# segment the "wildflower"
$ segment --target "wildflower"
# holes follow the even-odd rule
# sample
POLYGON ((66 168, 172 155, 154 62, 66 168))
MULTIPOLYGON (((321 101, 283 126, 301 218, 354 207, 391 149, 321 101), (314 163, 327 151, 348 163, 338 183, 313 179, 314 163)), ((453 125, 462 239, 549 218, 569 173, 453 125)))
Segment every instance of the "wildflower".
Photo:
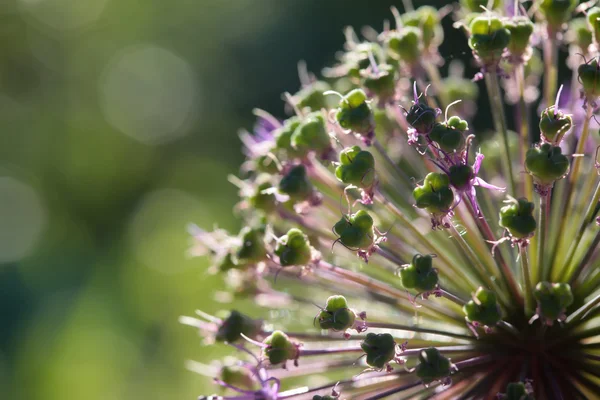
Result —
POLYGON ((195 242, 189 254, 212 257, 210 272, 222 275, 228 291, 218 293, 218 301, 239 303, 268 319, 255 319, 233 310, 219 318, 198 311, 198 317, 181 317, 180 321, 199 330, 206 345, 227 343, 239 362, 219 368, 195 368, 214 378, 223 399, 248 400, 386 398, 498 398, 502 399, 593 398, 600 390, 596 350, 600 314, 599 227, 600 184, 598 176, 596 99, 600 96, 596 9, 588 10, 586 18, 571 19, 592 4, 576 6, 573 0, 542 0, 505 7, 498 1, 462 0, 456 13, 481 72, 475 77, 485 79, 486 91, 480 91, 481 82, 465 78, 463 65, 453 60, 446 77, 440 72, 438 48, 444 37, 440 22, 450 9, 436 10, 426 5, 402 14, 394 8, 395 30, 385 23, 382 33, 368 28, 362 40, 348 27, 344 48, 333 67, 325 69, 323 80, 299 68, 302 86, 295 95, 286 95, 290 116, 281 120, 259 109, 253 133, 241 133, 246 159, 239 178, 229 178, 238 187, 241 200, 236 209, 243 222, 238 233, 190 228, 195 242), (557 81, 562 44, 569 44, 570 86, 557 81), (528 108, 541 102, 540 124, 533 121, 528 108), (490 120, 473 119, 489 100, 490 120), (508 131, 508 122, 515 120, 515 134, 508 131), (504 205, 496 193, 507 191, 504 205), (477 145, 474 160, 469 159, 471 147, 477 145))

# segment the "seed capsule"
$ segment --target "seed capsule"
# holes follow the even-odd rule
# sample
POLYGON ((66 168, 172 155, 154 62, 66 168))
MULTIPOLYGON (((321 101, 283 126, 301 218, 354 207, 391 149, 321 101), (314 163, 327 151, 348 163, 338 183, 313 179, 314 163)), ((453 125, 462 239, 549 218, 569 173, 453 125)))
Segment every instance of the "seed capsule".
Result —
POLYGON ((472 300, 471 300, 463 306, 463 311, 465 314, 468 321, 472 323, 474 322, 491 327, 497 324, 502 318, 501 312, 496 297, 495 293, 480 286, 475 293, 472 300))
POLYGON ((416 254, 409 265, 401 270, 400 274, 403 286, 408 289, 415 289, 421 292, 427 292, 435 289, 438 283, 438 273, 432 265, 432 255, 426 255, 416 254))

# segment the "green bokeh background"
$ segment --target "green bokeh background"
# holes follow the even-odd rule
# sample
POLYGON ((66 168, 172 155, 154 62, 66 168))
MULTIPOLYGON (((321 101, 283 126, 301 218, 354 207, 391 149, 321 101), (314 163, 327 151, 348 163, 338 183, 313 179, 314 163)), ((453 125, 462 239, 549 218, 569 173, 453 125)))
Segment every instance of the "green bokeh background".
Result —
POLYGON ((196 307, 212 313, 222 308, 211 295, 220 285, 220 278, 205 274, 207 260, 186 257, 190 241, 185 227, 191 221, 209 230, 216 221, 223 228, 237 229, 232 211, 237 190, 225 180, 242 163, 237 129, 253 125, 252 107, 259 107, 284 116, 281 92, 298 90, 297 61, 304 58, 313 72, 332 62, 334 52, 343 45, 342 27, 371 25, 381 30, 383 18, 391 18, 389 7, 400 2, 342 0, 4 0, 0 10, 0 398, 17 400, 122 399, 192 399, 211 390, 209 380, 185 369, 185 359, 207 361, 226 353, 222 347, 201 347, 197 332, 176 322, 180 314, 192 314, 196 307), (157 143, 152 133, 165 133, 157 143))

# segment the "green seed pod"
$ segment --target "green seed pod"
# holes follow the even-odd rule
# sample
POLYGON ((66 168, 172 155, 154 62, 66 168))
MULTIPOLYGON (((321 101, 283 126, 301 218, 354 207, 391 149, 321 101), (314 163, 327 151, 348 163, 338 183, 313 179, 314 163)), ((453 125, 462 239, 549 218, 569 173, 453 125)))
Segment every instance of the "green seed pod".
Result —
POLYGON ((573 11, 578 4, 578 0, 540 0, 538 3, 538 9, 546 21, 550 30, 554 32, 557 32, 561 30, 563 24, 567 22, 571 19, 571 15, 573 11))
POLYGON ((313 192, 313 186, 307 175, 305 165, 297 165, 292 168, 281 180, 279 184, 279 190, 280 192, 288 195, 293 202, 299 202, 307 200, 313 192))
POLYGON ((467 122, 457 117, 452 117, 445 123, 436 123, 428 136, 439 145, 441 149, 448 153, 458 152, 463 149, 465 142, 463 134, 468 128, 467 122))
POLYGON ((401 269, 400 274, 403 286, 408 289, 415 289, 421 292, 426 292, 435 289, 438 283, 438 273, 432 265, 432 255, 426 255, 416 254, 413 258, 409 266, 401 269))
POLYGON ((255 190, 253 194, 248 197, 249 206, 256 210, 260 210, 266 213, 269 213, 275 210, 277 206, 277 202, 274 193, 264 193, 264 191, 273 188, 271 184, 268 180, 269 176, 265 175, 261 175, 257 180, 258 185, 255 190))
POLYGON ((274 133, 275 140, 275 144, 276 148, 287 151, 291 156, 295 156, 295 151, 292 147, 292 143, 291 139, 294 132, 301 122, 298 117, 292 117, 285 121, 283 126, 277 129, 274 133))
POLYGON ((311 111, 318 111, 324 108, 328 108, 330 105, 324 93, 325 92, 332 89, 329 84, 323 81, 316 81, 307 86, 304 87, 293 96, 296 105, 300 110, 308 109, 311 111))
POLYGON ((368 151, 361 150, 359 146, 354 146, 344 149, 340 154, 340 165, 336 168, 335 173, 336 177, 343 183, 356 186, 360 188, 369 188, 374 184, 375 180, 374 158, 372 154, 368 151))
POLYGON ((356 213, 342 218, 334 225, 333 230, 338 237, 338 241, 348 248, 365 250, 370 248, 373 244, 375 235, 373 225, 373 218, 364 210, 360 210, 356 213))
POLYGON ((331 147, 331 140, 326 127, 325 119, 321 112, 315 112, 306 116, 296 128, 291 137, 291 145, 295 150, 297 154, 304 156, 311 151, 322 153, 330 149, 331 147))
POLYGON ((346 298, 343 296, 335 295, 337 296, 332 296, 327 299, 326 306, 318 315, 318 323, 320 328, 326 330, 331 329, 335 331, 344 331, 352 327, 356 318, 356 314, 348 306, 346 298))
POLYGON ((266 250, 264 242, 264 234, 261 230, 249 227, 244 227, 239 234, 241 244, 235 254, 238 264, 254 264, 266 259, 266 250))
POLYGON ((256 389, 256 384, 251 371, 247 368, 235 365, 221 367, 219 374, 219 379, 229 385, 240 389, 245 390, 251 391, 256 389))
POLYGON ((510 31, 510 40, 507 47, 512 55, 520 57, 528 50, 530 39, 534 29, 534 25, 528 17, 522 16, 516 16, 507 20, 504 27, 510 31))
POLYGON ((469 165, 464 165, 454 165, 449 168, 449 173, 448 175, 451 185, 460 191, 464 191, 471 187, 471 181, 475 178, 475 174, 473 168, 469 165))
POLYGON ((240 264, 239 260, 235 260, 231 252, 227 252, 221 257, 215 261, 215 265, 220 272, 225 272, 234 269, 243 269, 249 265, 241 262, 240 264))
POLYGON ((263 340, 263 344, 267 344, 267 347, 263 348, 263 356, 268 359, 271 365, 275 365, 283 363, 289 360, 297 360, 299 353, 298 346, 290 340, 288 336, 284 333, 282 331, 276 330, 269 336, 263 340))
POLYGON ((382 369, 396 357, 396 343, 394 340, 393 336, 387 333, 382 334, 368 333, 365 339, 361 343, 361 347, 366 354, 366 364, 374 368, 382 369))
POLYGON ((549 143, 543 143, 538 147, 534 147, 528 150, 526 154, 525 166, 527 170, 534 178, 537 184, 544 186, 550 186, 556 181, 568 173, 569 169, 569 161, 567 157, 562 154, 561 148, 557 146, 553 146, 549 143))
POLYGON ((381 47, 377 43, 369 42, 364 42, 357 45, 352 51, 345 53, 343 60, 343 62, 346 67, 348 76, 355 81, 360 79, 362 71, 366 69, 370 66, 370 61, 369 54, 372 54, 375 59, 382 59, 383 52, 381 47))
POLYGON ((275 251, 275 254, 279 257, 280 265, 283 267, 295 265, 306 265, 310 263, 312 257, 312 253, 308 237, 303 232, 296 228, 292 228, 287 233, 287 234, 278 239, 275 251))
POLYGON ((437 112, 436 110, 428 106, 427 101, 419 99, 416 103, 411 106, 406 116, 407 122, 420 134, 429 134, 432 130, 436 122, 437 112))
POLYGON ((469 45, 474 52, 484 65, 496 65, 502 57, 502 53, 509 43, 511 38, 511 34, 509 30, 505 28, 504 24, 500 18, 491 14, 486 14, 477 17, 471 21, 469 28, 470 32, 469 45))
POLYGON ((540 316, 550 321, 558 320, 565 312, 567 307, 573 303, 574 298, 569 284, 563 283, 559 283, 539 282, 534 289, 534 296, 537 302, 540 316))
POLYGON ((272 175, 278 173, 278 167, 276 163, 273 158, 267 155, 261 155, 254 159, 253 168, 256 172, 260 172, 272 175))
POLYGON ((442 355, 437 348, 431 347, 421 351, 419 354, 419 363, 416 367, 416 375, 421 379, 424 384, 428 384, 434 381, 441 380, 450 376, 451 375, 452 365, 449 359, 442 355))
POLYGON ((420 29, 415 27, 407 26, 398 31, 390 32, 386 39, 387 50, 390 56, 398 60, 400 60, 410 65, 417 63, 422 54, 422 45, 423 41, 420 29))
MULTIPOLYGON (((470 12, 479 13, 483 12, 485 10, 481 7, 488 7, 489 0, 460 0, 460 4, 470 12)), ((501 5, 501 0, 494 0, 492 5, 492 9, 496 9, 501 5)))
POLYGON ((594 39, 592 32, 589 28, 586 18, 575 18, 569 22, 569 28, 567 32, 567 36, 570 42, 578 46, 582 51, 587 53, 589 47, 594 39))
POLYGON ((463 310, 469 322, 474 322, 491 327, 496 325, 502 318, 501 312, 496 297, 495 293, 480 286, 475 293, 474 298, 463 306, 463 310))
POLYGON ((377 67, 377 73, 371 69, 367 69, 361 73, 361 85, 365 88, 367 92, 378 98, 382 102, 388 102, 394 98, 396 89, 396 68, 388 64, 382 64, 377 67))
POLYGON ((600 67, 597 58, 595 58, 588 63, 581 64, 578 68, 578 78, 583 88, 585 95, 590 99, 594 99, 600 96, 600 67))
POLYGON ((515 382, 507 384, 506 393, 501 395, 500 399, 507 400, 535 400, 533 394, 532 396, 531 388, 527 385, 521 382, 515 382))
POLYGON ((450 182, 448 176, 442 173, 429 173, 425 178, 422 186, 416 187, 413 191, 413 196, 416 201, 416 206, 419 208, 425 209, 432 214, 446 214, 450 208, 454 200, 454 194, 450 186, 450 182))
POLYGON ((521 239, 530 237, 535 231, 537 224, 533 216, 534 204, 526 199, 524 198, 519 198, 500 209, 500 226, 508 230, 511 236, 521 239))
POLYGON ((216 341, 223 342, 234 343, 241 339, 241 333, 250 338, 254 338, 260 331, 263 323, 259 320, 255 320, 235 310, 232 310, 227 318, 223 320, 222 324, 219 327, 215 337, 216 341))
POLYGON ((402 22, 404 26, 416 28, 420 30, 424 47, 428 49, 433 46, 437 47, 443 40, 443 30, 441 26, 438 10, 430 6, 422 6, 413 11, 407 12, 402 15, 402 22))
POLYGON ((335 118, 343 129, 351 130, 356 133, 364 135, 372 133, 374 129, 374 123, 373 114, 370 106, 367 102, 367 97, 364 91, 360 89, 354 89, 341 99, 335 118))
POLYGON ((539 127, 541 134, 545 141, 549 142, 556 145, 560 143, 564 134, 568 132, 573 125, 573 121, 571 115, 565 114, 552 105, 551 107, 547 108, 542 112, 539 127))

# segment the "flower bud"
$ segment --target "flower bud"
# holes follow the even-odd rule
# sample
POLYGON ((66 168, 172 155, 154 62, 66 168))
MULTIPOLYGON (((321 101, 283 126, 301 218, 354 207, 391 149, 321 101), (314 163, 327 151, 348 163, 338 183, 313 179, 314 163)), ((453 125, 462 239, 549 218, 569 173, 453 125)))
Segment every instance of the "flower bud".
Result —
POLYGON ((306 265, 310 263, 312 257, 312 253, 308 238, 303 232, 296 228, 292 228, 287 233, 287 234, 278 239, 275 251, 274 252, 279 258, 279 262, 282 267, 297 265, 306 265))
POLYGON ((522 16, 516 16, 505 21, 505 27, 510 33, 510 40, 507 47, 512 55, 518 57, 522 56, 527 50, 529 46, 531 36, 534 30, 534 25, 528 17, 522 16))
POLYGON ((565 133, 569 131, 573 125, 573 121, 571 115, 565 114, 554 106, 547 108, 542 112, 539 127, 543 139, 551 144, 558 145, 565 133))
POLYGON ((352 327, 356 318, 355 312, 349 308, 345 297, 337 295, 328 298, 324 309, 318 314, 318 323, 320 328, 326 330, 331 329, 335 331, 344 331, 352 327))
POLYGON ((592 29, 594 40, 598 43, 600 39, 600 7, 594 7, 587 11, 587 19, 592 29))
POLYGON ((370 105, 367 102, 367 97, 364 91, 360 89, 354 89, 341 99, 335 118, 343 129, 347 129, 359 134, 366 135, 372 133, 374 129, 374 123, 373 116, 370 105))
MULTIPOLYGON (((264 193, 264 191, 267 191, 273 187, 269 181, 264 181, 259 183, 255 190, 253 194, 248 197, 248 203, 253 209, 260 210, 266 213, 269 213, 275 210, 277 204, 275 196, 273 193, 264 193)), ((258 178, 265 177, 261 179, 257 179, 258 182, 269 177, 265 175, 263 175, 258 178)))
POLYGON ((282 331, 276 330, 269 336, 263 340, 263 344, 268 345, 263 348, 263 354, 269 361, 271 365, 275 365, 283 363, 289 360, 297 360, 299 353, 298 345, 292 342, 288 336, 284 333, 282 331))
POLYGON ((259 229, 248 227, 244 227, 239 234, 239 238, 241 243, 235 254, 238 264, 253 264, 262 261, 266 259, 266 250, 264 242, 264 233, 259 229))
POLYGON ((218 377, 221 381, 231 386, 244 390, 254 390, 256 386, 251 370, 237 365, 232 365, 230 366, 225 366, 220 369, 218 377))
POLYGON ((573 303, 574 298, 569 284, 563 283, 559 283, 539 282, 536 286, 533 293, 538 305, 538 312, 541 317, 549 321, 559 320, 563 317, 567 307, 573 303))
POLYGON ((367 92, 378 98, 382 102, 388 102, 394 98, 396 89, 396 69, 392 66, 388 64, 382 64, 377 67, 377 71, 373 68, 369 68, 361 72, 361 85, 365 88, 367 92))
POLYGON ((402 22, 404 26, 416 28, 420 30, 424 47, 428 49, 432 46, 436 46, 443 41, 443 30, 440 23, 440 18, 438 12, 434 7, 428 6, 421 6, 415 10, 406 13, 402 15, 402 22))
POLYGON ((426 292, 435 289, 438 283, 438 274, 432 265, 432 261, 433 257, 430 255, 426 255, 416 254, 409 265, 400 271, 400 276, 402 281, 402 285, 407 289, 415 289, 421 292, 426 292))
POLYGON ((428 384, 434 381, 441 380, 450 376, 451 375, 452 365, 449 359, 442 355, 437 348, 431 347, 421 351, 419 354, 419 363, 416 367, 416 375, 421 379, 424 384, 428 384))
POLYGON ((578 67, 578 78, 583 88, 583 92, 589 99, 593 99, 597 98, 600 94, 600 67, 597 58, 593 58, 590 62, 582 64, 578 67))
POLYGON ((449 210, 454 200, 454 194, 449 186, 450 182, 448 176, 442 173, 429 173, 425 178, 422 186, 416 187, 413 191, 413 196, 416 201, 416 206, 419 208, 425 209, 432 214, 446 214, 449 210))
POLYGON ((227 318, 223 320, 222 324, 220 325, 216 334, 215 339, 220 342, 224 342, 233 343, 241 339, 241 333, 248 337, 253 338, 259 333, 262 327, 262 321, 253 319, 235 310, 232 310, 227 318))
POLYGON ((477 17, 471 21, 469 28, 470 32, 469 45, 475 54, 481 61, 485 65, 496 65, 501 58, 504 50, 510 41, 511 35, 510 31, 506 29, 501 19, 494 15, 490 14, 486 14, 477 17))
POLYGON ((323 81, 316 81, 304 87, 293 96, 296 106, 301 110, 308 109, 311 111, 318 111, 329 106, 327 98, 324 94, 325 91, 331 90, 330 85, 323 81))
POLYGON ((448 175, 451 185, 461 192, 471 187, 471 181, 475 178, 475 174, 473 169, 470 165, 462 164, 452 165, 449 169, 448 175))
POLYGON ((422 54, 422 42, 421 29, 409 26, 408 26, 403 28, 399 31, 393 31, 389 33, 386 39, 387 48, 390 56, 398 60, 400 60, 410 65, 417 63, 422 54))
POLYGON ((511 236, 518 238, 526 238, 531 236, 535 231, 537 224, 533 216, 534 204, 523 197, 512 201, 507 205, 500 209, 500 226, 508 230, 511 236))
POLYGON ((420 134, 429 134, 432 130, 435 124, 438 113, 436 109, 429 107, 425 100, 418 99, 410 108, 406 116, 407 122, 420 134))
POLYGON ((475 322, 479 324, 491 327, 496 325, 502 318, 501 312, 496 297, 495 293, 480 286, 475 293, 472 300, 471 300, 463 306, 463 311, 465 314, 468 321, 472 323, 475 322))
POLYGON ((326 127, 325 119, 321 112, 315 112, 306 116, 295 129, 290 139, 291 141, 291 146, 295 149, 296 153, 303 157, 307 155, 310 151, 314 151, 318 153, 323 153, 331 148, 331 140, 326 127))
POLYGON ((525 166, 528 172, 533 176, 536 183, 541 186, 551 186, 554 182, 568 173, 569 167, 569 161, 567 157, 562 154, 561 148, 557 146, 553 146, 549 143, 544 143, 537 147, 533 147, 526 152, 525 166))
POLYGON ((369 151, 361 150, 359 146, 355 146, 344 149, 340 154, 340 165, 336 168, 335 173, 336 177, 345 184, 354 185, 360 188, 369 188, 374 184, 375 180, 374 157, 369 151))
POLYGON ((359 210, 357 213, 342 217, 334 226, 333 229, 334 233, 338 236, 338 240, 345 246, 349 248, 366 250, 373 246, 374 238, 373 218, 364 210, 359 210))
POLYGON ((292 143, 291 139, 294 132, 301 122, 298 117, 292 117, 285 121, 283 126, 274 131, 275 143, 276 149, 284 150, 292 157, 296 157, 295 151, 292 147, 292 143))
POLYGON ((454 116, 444 123, 436 123, 428 136, 439 145, 442 150, 449 153, 458 152, 463 149, 465 142, 463 132, 468 129, 468 125, 466 121, 459 118, 459 117, 454 116))
POLYGON ((560 31, 563 24, 570 20, 572 12, 578 4, 578 0, 540 0, 538 4, 538 8, 546 21, 550 30, 556 32, 560 31))
POLYGON ((279 191, 289 196, 293 202, 301 202, 307 200, 313 192, 313 186, 307 175, 305 165, 297 165, 292 168, 281 180, 279 184, 279 191))
POLYGON ((577 46, 586 53, 593 40, 593 35, 589 28, 588 24, 585 18, 575 18, 569 22, 568 37, 569 41, 577 46))
POLYGON ((396 343, 392 335, 385 333, 382 334, 368 333, 365 339, 361 342, 360 346, 366 354, 366 364, 374 368, 382 369, 396 357, 396 343))

